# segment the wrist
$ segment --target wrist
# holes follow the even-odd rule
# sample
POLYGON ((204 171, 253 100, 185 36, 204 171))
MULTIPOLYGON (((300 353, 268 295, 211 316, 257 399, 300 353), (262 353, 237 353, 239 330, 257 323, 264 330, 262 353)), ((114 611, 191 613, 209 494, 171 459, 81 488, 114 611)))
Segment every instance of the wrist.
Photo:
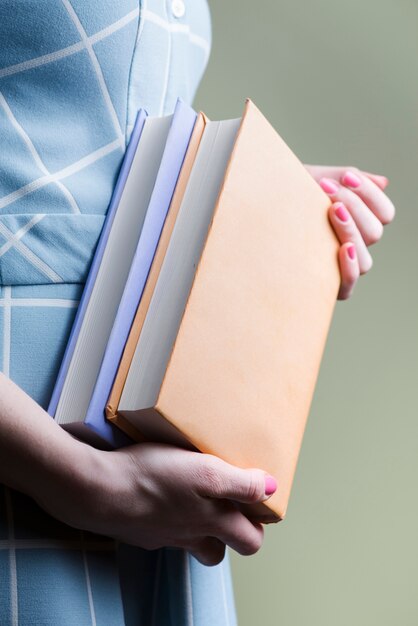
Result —
POLYGON ((87 529, 85 525, 81 523, 94 491, 97 471, 96 471, 98 451, 74 438, 62 430, 62 436, 56 442, 56 447, 52 450, 43 452, 38 456, 33 478, 29 487, 25 491, 31 497, 45 510, 53 516, 70 525, 87 529))

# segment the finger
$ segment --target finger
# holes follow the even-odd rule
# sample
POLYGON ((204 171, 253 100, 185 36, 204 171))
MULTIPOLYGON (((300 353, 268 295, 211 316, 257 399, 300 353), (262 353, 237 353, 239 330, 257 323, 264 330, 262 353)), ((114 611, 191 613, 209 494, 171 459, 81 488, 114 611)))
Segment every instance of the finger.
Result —
POLYGON ((334 202, 338 201, 342 202, 349 211, 364 241, 367 246, 374 244, 380 239, 383 233, 383 226, 379 219, 372 213, 360 197, 351 190, 346 187, 339 184, 339 182, 333 179, 324 178, 319 181, 322 188, 331 198, 334 202))
POLYGON ((382 223, 387 225, 394 217, 395 213, 395 209, 393 204, 386 194, 384 194, 380 186, 365 173, 355 168, 351 168, 345 170, 340 177, 340 183, 354 191, 359 196, 382 223))
POLYGON ((374 182, 382 191, 385 189, 389 182, 388 178, 384 176, 368 172, 366 172, 350 166, 327 166, 309 165, 305 165, 306 168, 313 177, 318 181, 322 178, 326 177, 339 180, 346 170, 360 171, 374 182))
POLYGON ((371 180, 359 170, 355 169, 347 169, 340 177, 340 183, 356 193, 383 224, 391 222, 395 214, 395 209, 393 204, 386 194, 371 180))
POLYGON ((359 276, 359 269, 358 260, 354 244, 349 242, 344 244, 341 247, 338 254, 341 274, 341 283, 338 295, 338 300, 346 300, 351 296, 359 276))
POLYGON ((360 274, 364 274, 371 269, 373 263, 372 258, 362 237, 350 213, 342 202, 334 202, 329 209, 329 215, 330 221, 334 229, 341 244, 352 242, 355 246, 357 254, 360 274))
POLYGON ((375 174, 368 172, 362 171, 363 174, 370 178, 373 182, 379 186, 381 190, 384 190, 387 186, 389 182, 388 178, 384 176, 375 174))
POLYGON ((224 559, 226 548, 225 544, 215 537, 207 537, 194 543, 188 550, 198 561, 207 566, 213 566, 219 564, 224 559))
POLYGON ((232 509, 219 516, 214 524, 211 534, 215 535, 218 539, 233 549, 240 554, 246 556, 254 554, 259 550, 262 544, 264 536, 264 529, 262 523, 252 522, 244 515, 236 509, 232 509))
POLYGON ((253 468, 249 469, 242 469, 228 463, 210 454, 200 454, 200 465, 198 472, 196 489, 199 494, 206 497, 228 499, 235 500, 239 502, 252 503, 264 501, 274 493, 277 487, 275 479, 262 470, 253 468))

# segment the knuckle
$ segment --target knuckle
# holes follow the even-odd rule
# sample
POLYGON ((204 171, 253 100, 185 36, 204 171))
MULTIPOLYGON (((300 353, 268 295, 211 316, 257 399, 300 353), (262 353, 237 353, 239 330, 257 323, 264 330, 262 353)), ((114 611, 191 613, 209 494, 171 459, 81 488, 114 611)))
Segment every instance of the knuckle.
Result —
POLYGON ((252 501, 257 501, 264 497, 264 490, 262 486, 258 476, 251 472, 249 476, 248 483, 246 487, 247 495, 248 499, 252 501))
POLYGON ((212 459, 207 459, 205 463, 200 466, 198 470, 198 477, 202 485, 214 495, 219 495, 223 493, 224 489, 224 481, 219 471, 216 461, 212 459))

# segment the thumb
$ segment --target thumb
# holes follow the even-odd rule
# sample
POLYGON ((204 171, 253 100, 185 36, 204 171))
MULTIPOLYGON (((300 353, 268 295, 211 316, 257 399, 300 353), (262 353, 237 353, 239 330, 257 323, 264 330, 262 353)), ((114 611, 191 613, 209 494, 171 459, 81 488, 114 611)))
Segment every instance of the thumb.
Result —
POLYGON ((198 490, 201 495, 208 497, 229 499, 244 503, 250 503, 261 502, 268 499, 277 489, 277 483, 275 479, 264 471, 257 468, 243 469, 230 464, 212 455, 202 454, 203 463, 200 474, 201 478, 200 484, 198 490))

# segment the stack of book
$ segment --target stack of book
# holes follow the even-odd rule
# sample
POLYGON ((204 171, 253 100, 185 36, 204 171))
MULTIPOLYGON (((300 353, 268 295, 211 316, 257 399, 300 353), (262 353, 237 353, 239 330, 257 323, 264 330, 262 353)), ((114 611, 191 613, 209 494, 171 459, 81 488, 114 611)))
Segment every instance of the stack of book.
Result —
POLYGON ((156 119, 139 112, 92 263, 48 411, 57 422, 77 437, 106 450, 143 441, 165 442, 213 454, 239 467, 261 467, 278 480, 278 490, 266 503, 248 506, 248 513, 275 521, 285 515, 301 443, 340 282, 337 254, 339 245, 328 220, 330 200, 251 100, 247 100, 242 118, 215 122, 179 101, 173 115, 156 119))

